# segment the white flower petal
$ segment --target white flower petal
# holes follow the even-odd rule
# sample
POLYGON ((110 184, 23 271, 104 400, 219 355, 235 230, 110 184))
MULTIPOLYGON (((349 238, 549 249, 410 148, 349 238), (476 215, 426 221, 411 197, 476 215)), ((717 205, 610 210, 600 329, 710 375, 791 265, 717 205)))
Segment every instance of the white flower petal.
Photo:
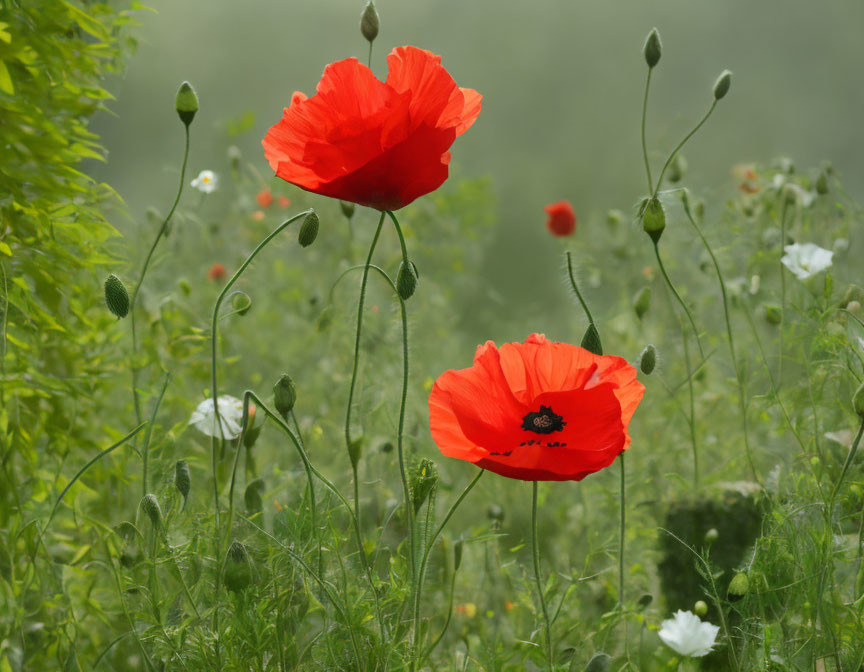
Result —
POLYGON ((217 425, 213 399, 206 399, 200 403, 190 418, 189 423, 206 435, 219 438, 234 439, 240 435, 243 410, 242 401, 230 395, 223 395, 218 398, 219 425, 217 425), (218 430, 221 425, 221 432, 218 430))
POLYGON ((712 651, 720 628, 707 622, 702 622, 693 612, 678 610, 674 615, 673 619, 663 620, 659 635, 662 641, 680 655, 691 657, 703 657, 712 651))
POLYGON ((801 280, 806 280, 832 266, 833 252, 820 247, 812 243, 796 244, 784 246, 785 255, 781 258, 781 262, 794 274, 801 280))
POLYGON ((191 181, 191 186, 204 193, 212 193, 217 189, 218 181, 218 176, 212 170, 202 170, 196 178, 191 181))

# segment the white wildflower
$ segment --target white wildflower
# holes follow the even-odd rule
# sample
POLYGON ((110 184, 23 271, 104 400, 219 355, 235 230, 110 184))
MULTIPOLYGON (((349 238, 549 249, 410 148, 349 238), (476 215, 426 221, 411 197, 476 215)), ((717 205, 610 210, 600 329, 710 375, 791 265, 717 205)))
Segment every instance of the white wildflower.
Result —
POLYGON ((212 170, 202 170, 196 178, 191 181, 191 186, 206 194, 212 193, 217 189, 218 177, 212 170))
POLYGON ((240 435, 243 410, 243 401, 229 395, 223 395, 218 397, 219 424, 222 430, 220 434, 216 421, 216 415, 212 399, 206 399, 200 403, 191 416, 189 423, 206 435, 219 438, 234 439, 240 435))
POLYGON ((691 657, 702 657, 711 652, 719 632, 719 627, 700 620, 698 616, 689 611, 678 610, 672 619, 664 620, 659 635, 662 641, 680 655, 691 657))
POLYGON ((785 255, 781 258, 781 262, 794 274, 801 280, 806 280, 832 266, 833 252, 820 247, 812 243, 796 244, 784 246, 785 255))

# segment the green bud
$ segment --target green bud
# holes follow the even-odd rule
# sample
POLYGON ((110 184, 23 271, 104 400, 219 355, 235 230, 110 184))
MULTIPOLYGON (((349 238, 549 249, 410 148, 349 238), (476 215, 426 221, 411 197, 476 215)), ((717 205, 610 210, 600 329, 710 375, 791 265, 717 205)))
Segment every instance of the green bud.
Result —
POLYGON ((732 73, 728 70, 724 70, 720 75, 714 84, 713 91, 714 98, 718 101, 725 97, 731 86, 732 73))
POLYGON ((675 183, 681 181, 686 171, 688 165, 685 157, 679 153, 675 155, 669 167, 667 178, 670 182, 675 183))
POLYGON ((700 221, 704 219, 705 211, 705 203, 703 199, 698 199, 695 203, 693 207, 693 212, 695 217, 700 220, 700 221))
POLYGON ((651 302, 651 287, 645 286, 637 292, 633 299, 633 307, 638 319, 642 319, 644 315, 648 312, 651 302))
POLYGON ((715 528, 711 528, 705 533, 704 538, 705 543, 710 545, 717 541, 719 537, 719 531, 715 528))
POLYGON ((185 511, 186 504, 191 487, 191 474, 189 466, 186 460, 178 460, 175 465, 174 485, 183 498, 184 502, 183 507, 185 511))
POLYGON ((346 218, 350 220, 353 216, 355 212, 355 204, 352 202, 340 200, 340 207, 343 214, 346 218))
POLYGON ((130 303, 130 299, 127 291, 121 280, 116 275, 112 274, 106 278, 104 285, 104 292, 106 305, 111 313, 115 315, 118 319, 126 317, 129 311, 130 303))
POLYGON ((694 612, 698 617, 703 617, 707 614, 708 610, 708 606, 705 601, 699 599, 694 605, 694 612))
POLYGON ((239 172, 241 166, 242 156, 241 150, 235 145, 231 145, 227 150, 227 154, 229 162, 231 169, 235 172, 239 172))
POLYGON ((365 436, 361 436, 349 442, 348 448, 348 452, 352 467, 356 469, 362 457, 362 449, 365 442, 365 436))
POLYGON ((624 214, 619 210, 615 209, 611 209, 607 211, 606 218, 607 222, 610 226, 614 226, 621 223, 624 219, 624 214))
POLYGON ((665 211, 661 202, 655 197, 647 202, 642 215, 643 221, 643 229, 651 238, 656 245, 666 227, 666 220, 665 211))
POLYGON ((158 500, 154 494, 146 494, 142 499, 140 503, 140 507, 148 517, 155 529, 160 529, 162 522, 162 512, 158 500))
POLYGON ((853 407, 855 411, 860 417, 864 418, 864 382, 858 388, 855 393, 853 397, 853 407))
POLYGON ((410 261, 406 262, 401 262, 398 271, 396 285, 398 293, 402 300, 408 300, 414 294, 417 285, 418 275, 414 263, 410 261))
POLYGON ((645 593, 638 599, 637 604, 641 609, 648 607, 653 601, 653 595, 649 593, 645 593))
POLYGON ((287 419, 287 415, 291 412, 296 402, 296 388, 292 379, 286 374, 282 374, 273 388, 274 394, 274 404, 278 413, 287 419))
POLYGON ((732 579, 727 590, 727 598, 733 602, 741 599, 749 592, 749 579, 747 574, 743 572, 739 572, 732 579))
POLYGON ((813 456, 810 460, 810 464, 815 468, 817 468, 821 465, 821 461, 819 457, 817 456, 813 456))
POLYGON ((180 86, 177 93, 175 101, 175 108, 182 122, 188 127, 193 120, 199 108, 199 102, 198 97, 193 87, 188 81, 184 81, 180 86))
POLYGON ((644 374, 649 375, 652 373, 656 366, 657 352, 655 347, 652 343, 645 347, 640 355, 639 362, 640 369, 644 374))
POLYGON ((246 509, 248 515, 252 515, 263 511, 263 493, 265 489, 265 484, 262 479, 258 478, 248 484, 244 493, 244 501, 246 509))
POLYGON ((247 314, 251 307, 252 301, 250 297, 244 292, 234 292, 231 297, 231 302, 232 308, 238 315, 243 316, 247 314))
POLYGON ((305 248, 312 244, 317 237, 319 229, 319 218, 315 212, 310 212, 305 218, 301 226, 298 237, 298 241, 301 246, 305 248))
POLYGON ((652 28, 644 43, 643 52, 647 65, 651 68, 655 67, 658 63, 662 54, 662 46, 659 33, 656 28, 652 28))
POLYGON ((331 324, 334 311, 332 305, 327 305, 319 315, 317 321, 317 329, 319 332, 323 332, 327 330, 331 324))
POLYGON ((380 447, 380 451, 383 453, 388 454, 393 452, 394 448, 392 443, 388 441, 389 442, 384 442, 380 447))
POLYGON ((607 654, 603 652, 599 652, 594 654, 584 669, 584 672, 608 672, 610 668, 611 657, 607 654))
POLYGON ((779 325, 782 320, 782 311, 779 305, 767 304, 764 307, 766 321, 770 324, 775 325, 779 325))
POLYGON ((487 515, 489 519, 500 522, 504 520, 505 516, 503 509, 499 506, 493 504, 488 507, 487 511, 487 515))
POLYGON ((378 14, 373 1, 369 0, 361 16, 360 26, 361 32, 364 38, 371 43, 375 40, 378 35, 380 27, 380 22, 378 14))
POLYGON ((829 189, 828 178, 827 174, 823 169, 820 173, 816 181, 815 187, 818 194, 825 195, 829 193, 829 189))
POLYGON ((178 288, 180 289, 184 296, 190 296, 192 289, 191 285, 186 278, 180 278, 178 281, 178 288))
POLYGON ((590 323, 583 337, 581 343, 581 347, 597 355, 603 355, 603 350, 599 333, 595 325, 590 323))
POLYGON ((252 583, 252 568, 250 559, 245 545, 237 541, 233 541, 228 550, 225 564, 224 579, 224 583, 227 589, 233 592, 240 592, 246 589, 252 583))
POLYGON ((434 463, 426 457, 420 460, 410 479, 411 483, 411 494, 415 512, 418 512, 438 483, 439 475, 434 463))

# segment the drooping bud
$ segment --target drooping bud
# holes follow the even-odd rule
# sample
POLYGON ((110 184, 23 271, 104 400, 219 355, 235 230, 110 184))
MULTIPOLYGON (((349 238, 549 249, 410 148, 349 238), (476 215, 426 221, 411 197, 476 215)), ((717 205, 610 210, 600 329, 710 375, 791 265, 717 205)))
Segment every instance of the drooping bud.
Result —
POLYGON ((681 181, 686 171, 688 165, 685 157, 679 153, 677 153, 670 164, 667 176, 667 178, 670 182, 675 183, 681 181))
POLYGON ((364 38, 371 43, 375 40, 378 35, 380 27, 380 19, 374 4, 373 0, 369 0, 361 16, 360 26, 361 32, 364 38))
POLYGON ((727 598, 733 602, 741 599, 749 592, 749 578, 747 574, 743 572, 739 572, 732 579, 727 590, 727 598))
POLYGON ((716 81, 713 88, 713 94, 716 101, 718 101, 725 97, 731 86, 732 73, 727 69, 722 72, 716 81))
POLYGON ((666 220, 665 211, 662 204, 658 198, 654 197, 647 202, 643 214, 643 229, 651 238, 656 245, 666 227, 666 220))
POLYGON ((355 212, 355 204, 352 202, 341 200, 339 202, 341 210, 343 214, 346 218, 350 220, 353 216, 355 212))
POLYGON ((227 589, 233 592, 240 592, 249 586, 252 580, 252 571, 251 562, 245 545, 237 541, 233 541, 228 550, 225 564, 224 579, 224 583, 227 589))
POLYGON ((348 454, 353 468, 356 469, 362 457, 362 449, 365 442, 365 437, 361 435, 350 442, 348 446, 348 454))
POLYGON ((438 483, 439 475, 434 463, 430 460, 425 458, 419 462, 411 479, 411 494, 415 513, 418 512, 438 483))
POLYGON ((175 467, 174 484, 179 493, 182 495, 184 501, 183 506, 183 510, 185 510, 188 497, 191 487, 191 474, 189 466, 186 460, 177 460, 175 467))
POLYGON ((694 612, 698 617, 703 617, 707 614, 708 610, 708 606, 706 602, 702 600, 698 600, 694 605, 694 612))
POLYGON ((581 341, 581 347, 597 355, 602 355, 603 351, 599 333, 594 324, 590 323, 581 341))
POLYGON ((193 87, 188 81, 184 81, 180 86, 177 93, 175 101, 175 108, 182 122, 188 127, 193 120, 199 108, 199 102, 198 97, 193 87))
POLYGON ((106 279, 104 285, 105 302, 110 312, 115 315, 118 319, 126 317, 129 311, 130 301, 128 293, 122 281, 115 275, 111 274, 106 279))
POLYGON ((646 39, 643 49, 643 52, 647 65, 651 68, 655 67, 658 63, 662 54, 662 46, 659 33, 656 28, 652 28, 646 39))
POLYGON ((715 528, 711 528, 705 533, 704 538, 705 543, 711 545, 719 539, 719 531, 715 528))
POLYGON ((413 262, 409 261, 407 263, 404 261, 400 263, 396 284, 397 291, 402 300, 407 300, 412 296, 416 289, 418 278, 416 267, 413 262))
POLYGON ((162 512, 158 500, 154 494, 146 494, 142 499, 140 503, 140 507, 150 520, 153 526, 157 530, 161 528, 162 520, 162 512))
POLYGON ((319 229, 319 218, 315 212, 310 212, 305 218, 300 228, 298 239, 299 244, 303 247, 307 247, 313 243, 317 237, 319 229))
POLYGON ((252 305, 252 300, 247 293, 239 291, 232 294, 231 301, 232 308, 238 315, 243 316, 247 314, 252 305))
POLYGON ((653 595, 649 593, 645 593, 638 599, 637 604, 641 610, 649 606, 653 601, 653 595))
POLYGON ((829 191, 828 177, 826 172, 823 169, 820 173, 816 181, 815 187, 818 194, 821 195, 826 195, 829 191))
POLYGON ((262 479, 258 478, 248 484, 244 493, 244 501, 247 513, 250 516, 263 511, 263 499, 262 495, 265 489, 265 484, 262 479))
POLYGON ((855 411, 860 417, 864 418, 864 382, 858 388, 855 393, 853 397, 853 407, 855 411))
POLYGON ((645 347, 640 355, 639 362, 640 369, 644 374, 649 375, 652 373, 656 366, 657 352, 655 347, 652 343, 645 347))
POLYGON ((316 325, 318 331, 323 332, 327 330, 331 324, 334 311, 332 305, 327 305, 318 317, 316 325))
POLYGON ((608 672, 610 668, 611 658, 609 655, 603 652, 598 652, 593 655, 584 669, 584 672, 608 672))
POLYGON ((282 374, 273 389, 274 393, 274 404, 278 413, 287 419, 287 415, 291 412, 296 402, 296 388, 292 379, 286 374, 282 374))
POLYGON ((648 312, 651 302, 651 287, 645 286, 637 292, 633 299, 633 307, 638 319, 642 319, 644 315, 648 312))

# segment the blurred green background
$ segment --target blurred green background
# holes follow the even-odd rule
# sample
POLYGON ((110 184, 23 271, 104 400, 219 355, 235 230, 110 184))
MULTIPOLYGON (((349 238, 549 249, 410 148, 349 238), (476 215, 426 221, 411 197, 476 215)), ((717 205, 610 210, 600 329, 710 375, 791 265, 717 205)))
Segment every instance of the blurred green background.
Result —
MULTIPOLYGON (((600 217, 610 206, 627 211, 645 190, 639 139, 639 115, 646 68, 641 55, 642 40, 653 25, 661 31, 665 52, 654 78, 649 113, 649 149, 658 163, 707 108, 714 79, 724 67, 734 71, 732 90, 706 128, 685 151, 690 170, 685 182, 721 198, 734 194, 733 164, 787 155, 804 169, 830 158, 854 197, 861 197, 864 90, 860 85, 864 50, 864 2, 835 3, 665 0, 579 1, 440 0, 421 2, 378 1, 382 30, 374 48, 373 67, 380 78, 386 77, 386 55, 395 45, 415 44, 440 54, 458 83, 484 94, 484 110, 475 126, 455 144, 452 176, 490 175, 498 198, 498 225, 484 257, 485 276, 523 326, 513 333, 484 334, 497 340, 525 338, 525 324, 553 332, 566 305, 559 244, 545 233, 543 204, 563 197, 573 201, 581 226, 570 245, 579 259, 580 241, 606 233, 600 217)), ((364 0, 151 1, 156 14, 142 13, 141 44, 124 78, 109 84, 118 97, 95 125, 110 152, 109 162, 91 170, 119 190, 139 223, 148 204, 164 208, 175 184, 183 131, 172 109, 177 84, 187 78, 196 86, 203 105, 194 126, 189 179, 206 167, 227 174, 226 145, 237 143, 247 160, 269 175, 259 143, 267 128, 278 120, 294 89, 312 93, 325 64, 353 55, 365 60, 366 46, 357 26, 364 0), (230 138, 231 127, 242 128, 244 116, 248 130, 230 138)), ((473 325, 479 337, 484 325, 473 325)))

